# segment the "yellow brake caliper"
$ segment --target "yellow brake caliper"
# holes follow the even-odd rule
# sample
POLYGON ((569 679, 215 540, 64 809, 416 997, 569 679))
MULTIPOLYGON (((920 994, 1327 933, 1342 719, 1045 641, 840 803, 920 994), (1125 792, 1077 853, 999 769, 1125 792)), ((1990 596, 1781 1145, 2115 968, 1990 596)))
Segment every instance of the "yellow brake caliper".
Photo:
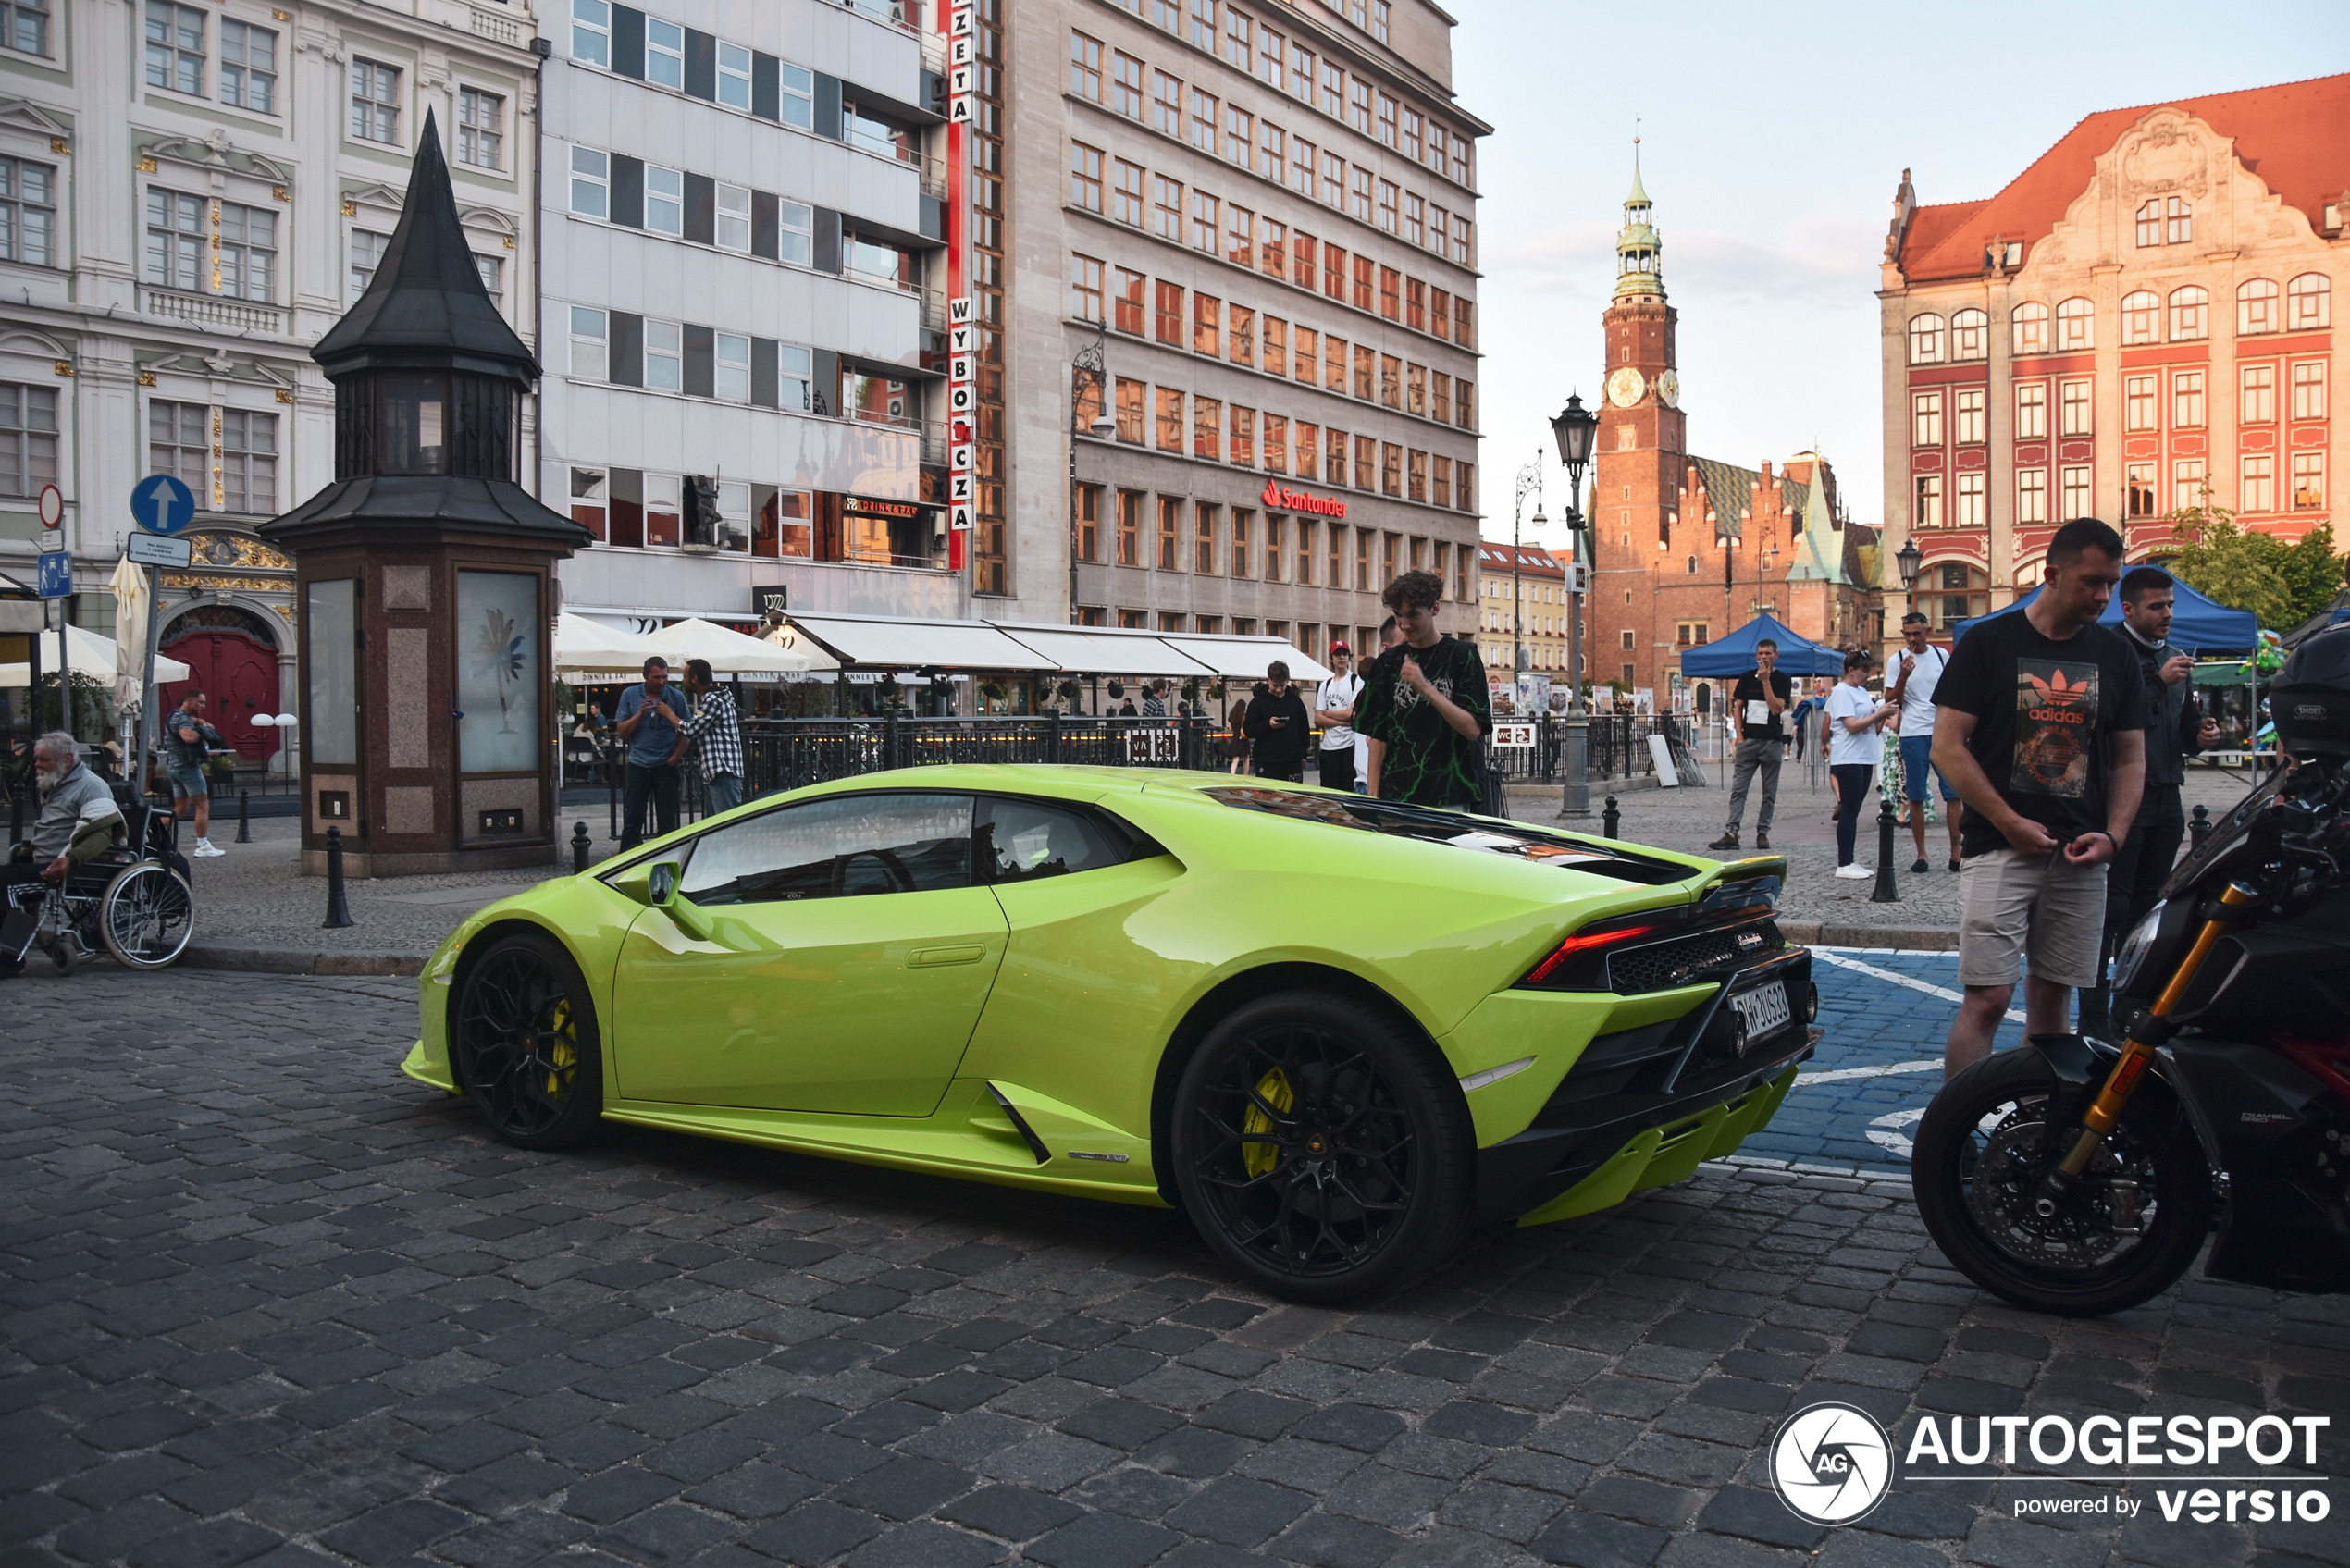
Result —
MULTIPOLYGON (((575 1033, 567 999, 556 1002, 552 1017, 550 1032, 556 1037, 549 1051, 550 1063, 557 1069, 570 1068, 575 1058, 575 1033)), ((562 1091, 560 1072, 549 1074, 547 1091, 550 1099, 560 1098, 562 1091)))
MULTIPOLYGON (((1276 1068, 1267 1073, 1255 1088, 1257 1098, 1285 1113, 1292 1107, 1293 1094, 1282 1069, 1276 1068)), ((1251 1142, 1243 1144, 1244 1167, 1251 1177, 1262 1177, 1275 1169, 1280 1160, 1279 1147, 1269 1142, 1251 1142)), ((1276 1132, 1274 1120, 1252 1102, 1243 1115, 1243 1131, 1253 1139, 1276 1132)))

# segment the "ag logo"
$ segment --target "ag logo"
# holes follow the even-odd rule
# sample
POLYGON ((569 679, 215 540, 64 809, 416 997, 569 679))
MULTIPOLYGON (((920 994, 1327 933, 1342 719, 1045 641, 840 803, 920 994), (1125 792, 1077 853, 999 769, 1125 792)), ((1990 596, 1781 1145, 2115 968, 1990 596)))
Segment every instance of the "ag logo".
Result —
POLYGON ((1790 1511, 1812 1524, 1834 1526, 1851 1523, 1864 1517, 1888 1491, 1892 1475, 1891 1445, 1882 1426, 1870 1414, 1848 1404, 1825 1402, 1801 1409, 1783 1424, 1772 1441, 1771 1471, 1775 1488, 1790 1511))

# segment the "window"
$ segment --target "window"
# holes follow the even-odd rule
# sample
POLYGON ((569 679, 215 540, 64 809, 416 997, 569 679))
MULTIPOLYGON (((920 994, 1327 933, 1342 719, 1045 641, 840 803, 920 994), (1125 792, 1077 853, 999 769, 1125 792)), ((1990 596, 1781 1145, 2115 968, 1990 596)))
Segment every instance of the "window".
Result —
POLYGON ((2315 451, 2295 452, 2293 458, 2293 507, 2297 510, 2320 509, 2324 504, 2323 453, 2315 451))
POLYGON ((1123 268, 1113 268, 1111 272, 1113 315, 1112 326, 1120 332, 1139 336, 1144 333, 1144 296, 1145 279, 1144 275, 1123 268))
POLYGON ((2047 305, 2035 302, 2030 302, 2017 306, 2011 314, 2011 352, 2018 355, 2046 352, 2048 346, 2048 327, 2049 315, 2047 305))
POLYGON ((572 0, 572 53, 575 59, 609 69, 610 65, 610 0, 572 0))
POLYGON ((31 497, 57 479, 56 389, 0 383, 0 493, 31 497))
POLYGON ((1288 91, 1291 95, 1310 105, 1313 99, 1313 86, 1317 66, 1316 55, 1300 45, 1292 44, 1291 49, 1288 91))
POLYGON ((814 79, 812 72, 788 62, 780 62, 779 67, 779 106, 783 122, 805 129, 811 129, 813 121, 814 79))
POLYGON ((1292 137, 1291 142, 1291 185, 1299 195, 1311 199, 1315 191, 1315 172, 1317 162, 1317 154, 1314 143, 1302 137, 1292 137))
POLYGON ((1256 316, 1252 309, 1235 304, 1231 307, 1227 321, 1227 352, 1233 364, 1255 367, 1256 361, 1256 316))
POLYGON ((1070 315, 1077 319, 1097 323, 1103 321, 1104 266, 1101 261, 1073 253, 1070 258, 1070 315))
POLYGON ((1074 94, 1088 101, 1098 102, 1102 100, 1104 46, 1100 41, 1072 30, 1070 37, 1071 68, 1070 88, 1074 94))
POLYGON ((49 0, 10 0, 6 5, 0 5, 0 43, 24 53, 43 56, 48 56, 49 0))
POLYGON ((645 21, 645 80, 650 83, 682 91, 684 80, 684 30, 676 24, 648 16, 645 21))
MULTIPOLYGON (((1942 526, 1943 489, 1942 476, 1938 475, 1921 475, 1915 478, 1915 510, 1913 525, 1920 528, 1937 528, 1942 526)), ((1693 563, 1697 557, 1691 556, 1690 560, 1693 563)))
POLYGON ((1343 302, 1346 291, 1346 252, 1339 247, 1326 243, 1321 247, 1323 269, 1322 282, 1325 295, 1343 302))
POLYGON ((1257 32, 1256 75, 1278 92, 1282 86, 1284 63, 1286 56, 1286 41, 1281 34, 1268 28, 1260 28, 1257 32))
POLYGON ((1155 336, 1159 342, 1180 346, 1182 340, 1184 292, 1181 286, 1162 280, 1156 284, 1155 298, 1155 336))
POLYGON ((1153 176, 1154 201, 1152 217, 1152 231, 1160 237, 1178 243, 1182 240, 1182 208, 1183 188, 1181 183, 1163 176, 1153 176))
POLYGON ((682 172, 647 164, 643 168, 644 228, 649 231, 682 237, 684 188, 682 172))
POLYGON ((209 509, 212 491, 210 482, 209 410, 205 405, 152 400, 149 404, 149 472, 172 474, 189 486, 201 508, 209 509))
POLYGON ((2093 514, 2090 479, 2092 470, 2084 464, 2061 468, 2061 504, 2064 516, 2068 519, 2093 514))
POLYGON ((1217 22, 1218 0, 1189 0, 1189 41, 1196 47, 1211 53, 1215 52, 1218 43, 1217 22))
POLYGON ((52 167, 0 156, 0 260, 41 265, 53 265, 56 214, 54 203, 55 172, 52 167))
POLYGON ((720 104, 747 113, 753 112, 752 54, 747 48, 722 41, 716 43, 716 97, 720 104))
POLYGON ((2124 430, 2132 433, 2150 431, 2158 428, 2157 403, 2157 376, 2149 374, 2125 377, 2123 380, 2124 430))
MULTIPOLYGON (((1455 132, 1449 139, 1449 176, 1454 183, 1466 189, 1471 185, 1471 143, 1468 138, 1455 132)), ((1465 229, 1466 220, 1463 218, 1460 222, 1465 229)))
POLYGON ((2057 347, 2059 352, 2085 351, 2094 348, 2094 304, 2085 298, 2075 297, 2060 302, 2057 309, 2057 347))
POLYGON ((1158 569, 1168 571, 1180 570, 1180 544, 1182 499, 1171 496, 1161 496, 1159 500, 1158 569))
POLYGON ((1225 16, 1223 56, 1237 70, 1246 73, 1252 70, 1254 63, 1254 51, 1251 19, 1242 13, 1228 9, 1225 16))
POLYGON ((810 349, 783 343, 778 350, 778 395, 780 407, 805 411, 810 408, 813 381, 813 356, 810 349))
POLYGON ((1184 394, 1181 390, 1162 387, 1156 388, 1156 446, 1160 450, 1180 454, 1183 449, 1184 394))
POLYGON ((2141 248, 2158 246, 2162 241, 2161 201, 2158 198, 2144 203, 2135 212, 2135 244, 2141 248))
POLYGON ((788 201, 778 201, 779 254, 782 260, 802 265, 811 265, 813 253, 813 209, 808 205, 788 201))
MULTIPOLYGON (((1367 135, 1373 131, 1372 114, 1373 90, 1368 82, 1358 77, 1350 80, 1345 119, 1347 124, 1359 132, 1367 135)), ((1390 141, 1391 145, 1391 127, 1390 141)))
MULTIPOLYGON (((680 887, 681 895, 704 907, 949 890, 968 886, 971 881, 973 803, 969 796, 943 794, 881 794, 842 796, 763 813, 704 834, 698 840, 680 887)), ((1036 848, 1050 854, 1062 836, 1047 825, 1036 848)), ((1007 833, 1008 849, 1024 841, 1007 833)))
POLYGON ((1181 115, 1183 83, 1181 80, 1162 70, 1154 72, 1152 103, 1146 123, 1165 134, 1180 138, 1182 132, 1181 115))
POLYGON ((2047 470, 2042 466, 2017 470, 2017 502, 2015 521, 2019 525, 2045 524, 2048 519, 2047 470))
POLYGON ((1351 169, 1347 205, 1347 212, 1359 222, 1368 223, 1373 222, 1373 177, 1369 169, 1357 166, 1351 169))
POLYGON ((1345 195, 1345 163, 1340 155, 1334 153, 1323 153, 1321 167, 1320 199, 1323 204, 1336 209, 1343 209, 1345 195))
POLYGON ((648 319, 643 322, 644 353, 645 358, 643 385, 649 389, 680 390, 682 387, 682 329, 678 323, 648 319))
POLYGON ((748 188, 716 182, 713 196, 713 241, 719 247, 747 253, 751 248, 751 197, 748 188))
POLYGON ((1143 496, 1139 492, 1121 489, 1116 494, 1116 563, 1121 566, 1139 566, 1139 525, 1143 496))
POLYGON ((2287 290, 2287 318, 2289 329, 2296 331, 2324 328, 2330 326, 2331 278, 2322 273, 2307 273, 2292 278, 2287 290))
POLYGON ((2294 364, 2292 372, 2292 417, 2297 420, 2314 420, 2327 418, 2326 364, 2321 361, 2307 361, 2294 364))
POLYGON ((220 26, 221 56, 219 95, 221 103, 264 114, 275 114, 277 32, 223 17, 220 26))
POLYGON ((206 241, 208 203, 193 195, 150 187, 147 197, 144 280, 151 284, 190 291, 198 290, 208 278, 209 268, 203 265, 206 241))
POLYGON ((1144 172, 1141 166, 1123 160, 1115 160, 1112 175, 1110 216, 1118 221, 1140 228, 1144 221, 1144 172))
POLYGON ((1225 118, 1226 157, 1244 170, 1251 167, 1255 132, 1254 115, 1235 105, 1228 106, 1225 118))
POLYGON ((2146 518, 2156 515, 2156 465, 2151 463, 2132 463, 2124 466, 2124 514, 2130 518, 2146 518))
POLYGON ((1453 418, 1452 390, 1454 378, 1439 372, 1431 375, 1429 415, 1438 423, 1450 424, 1453 418))
POLYGON ((1268 472, 1284 473, 1289 472, 1288 451, 1288 437, 1289 422, 1287 417, 1268 413, 1263 417, 1261 430, 1261 459, 1264 466, 1268 472))
POLYGON ((219 292, 232 297, 265 302, 272 300, 276 254, 276 213, 224 202, 218 205, 218 243, 216 262, 219 292))
POLYGON ((145 57, 147 84, 192 94, 202 94, 204 56, 204 13, 192 7, 172 4, 169 0, 147 0, 145 10, 145 57))
POLYGON ((1194 352, 1212 357, 1221 357, 1221 302, 1215 297, 1195 290, 1193 297, 1192 348, 1194 352))
POLYGON ((1144 117, 1144 66, 1140 60, 1121 52, 1114 54, 1111 64, 1109 107, 1119 114, 1138 120, 1144 117))
POLYGON ((2165 199, 2164 207, 2165 243, 2173 244, 2186 243, 2192 241, 2193 229, 2191 206, 2182 198, 2174 196, 2165 199))
MULTIPOLYGON (((2067 437, 2088 436, 2092 430, 2091 382, 2084 380, 2066 380, 2060 384, 2060 434, 2067 437)), ((2083 515, 2077 512, 2067 515, 2083 515)))
POLYGON ((1193 431, 1192 456, 1204 461, 1221 462, 1223 457, 1223 406, 1220 400, 1194 395, 1193 399, 1193 431))
POLYGON ((1216 542, 1218 508, 1211 503, 1196 502, 1194 506, 1195 534, 1193 569, 1199 574, 1211 575, 1216 572, 1216 542))
POLYGON ((1913 431, 1912 443, 1914 447, 1940 447, 1943 443, 1943 394, 1939 391, 1913 394, 1913 431))
MULTIPOLYGON (((1278 185, 1283 181, 1286 169, 1286 135, 1282 129, 1269 122, 1261 122, 1257 130, 1257 146, 1255 170, 1260 177, 1278 185)), ((1246 158, 1237 160, 1245 163, 1246 158)))
POLYGON ((1474 389, 1472 384, 1465 379, 1455 378, 1454 385, 1456 411, 1455 424, 1460 429, 1476 429, 1473 407, 1474 389))
POLYGON ((229 409, 221 414, 221 504, 224 511, 273 515, 278 510, 277 466, 278 462, 277 414, 229 409))
POLYGON ((2175 341, 2200 340, 2208 337, 2208 292, 2200 287, 2189 286, 2172 291, 2170 297, 2170 338, 2175 341))
POLYGON ((1221 104, 1217 96, 1194 88, 1190 92, 1190 142, 1195 148, 1212 156, 1218 151, 1218 134, 1221 104))
POLYGON ((2173 462, 2173 510, 2186 510, 2202 505, 2208 492, 2204 460, 2196 459, 2173 462))
POLYGON ((570 343, 569 374, 575 377, 597 381, 610 380, 608 318, 605 311, 574 304, 570 309, 570 343))
POLYGON ((2241 373, 2241 393, 2238 414, 2240 424, 2271 424, 2275 418, 2276 366, 2265 364, 2243 366, 2241 373))
POLYGON ((1293 449, 1292 470, 1298 477, 1310 481, 1317 479, 1321 475, 1320 427, 1315 424, 1300 420, 1293 425, 1293 449))
POLYGON ((2279 323, 2278 302, 2279 288, 2273 281, 2266 278, 2253 278, 2240 284, 2236 291, 2237 306, 2237 332, 2241 337, 2276 332, 2279 323))
POLYGON ((1246 268, 1255 263, 1255 217, 1250 209, 1229 204, 1226 210, 1225 237, 1225 259, 1246 268))
POLYGON ((1954 361, 1979 361, 1987 358, 1988 317, 1981 309, 1969 308, 1957 311, 1950 319, 1951 356, 1954 361))
POLYGON ((349 235, 349 288, 347 302, 354 302, 364 294, 381 261, 388 241, 387 236, 370 231, 353 229, 349 235))
POLYGON ((1077 142, 1071 142, 1071 204, 1080 208, 1098 214, 1103 212, 1103 153, 1098 149, 1077 142))
POLYGON ((1381 354, 1379 358, 1379 400, 1383 406, 1394 409, 1402 409, 1402 362, 1395 356, 1381 354))
POLYGON ((2044 439, 2047 433, 2047 385, 2045 381, 2020 382, 2016 387, 2016 416, 2015 439, 2044 439))
POLYGON ((2239 511, 2251 513, 2269 512, 2276 510, 2274 459, 2271 454, 2245 455, 2241 460, 2241 487, 2239 500, 2239 511))
POLYGON ((397 146, 399 142, 398 117, 398 93, 400 74, 398 68, 354 56, 350 63, 350 135, 354 139, 397 146))
POLYGON ((1960 473, 1956 477, 1956 505, 1955 526, 1980 530, 1987 525, 1987 475, 1979 470, 1960 473))
POLYGON ((2158 341, 2158 297, 2149 290, 2137 290, 2125 295, 2121 302, 2122 341, 2125 346, 2146 344, 2158 341))
POLYGON ((1144 438, 1145 384, 1137 380, 1120 377, 1116 379, 1116 439, 1130 444, 1141 444, 1144 438))
POLYGON ((2173 426, 2179 428, 2200 428, 2205 423, 2205 372, 2197 370, 2175 372, 2173 378, 2173 426))
POLYGON ((457 111, 458 125, 457 154, 459 163, 492 170, 502 168, 502 117, 505 99, 499 95, 468 88, 459 90, 457 111))
POLYGON ((570 154, 571 182, 570 210, 574 213, 601 219, 609 217, 609 155, 600 151, 574 146, 570 154))
POLYGON ((1245 580, 1253 576, 1254 557, 1251 537, 1252 512, 1236 508, 1232 514, 1230 531, 1231 540, 1230 575, 1236 580, 1245 580))
POLYGON ((751 401, 750 340, 748 337, 720 331, 713 334, 713 394, 717 399, 736 402, 751 401))
POLYGON ((1954 439, 1960 444, 1979 444, 1986 439, 1986 417, 1987 391, 1983 388, 1958 389, 1954 395, 1954 439))
POLYGON ((1940 315, 1929 313, 1912 318, 1909 324, 1910 363, 1918 364, 1940 363, 1944 357, 1943 343, 1944 320, 1940 315))

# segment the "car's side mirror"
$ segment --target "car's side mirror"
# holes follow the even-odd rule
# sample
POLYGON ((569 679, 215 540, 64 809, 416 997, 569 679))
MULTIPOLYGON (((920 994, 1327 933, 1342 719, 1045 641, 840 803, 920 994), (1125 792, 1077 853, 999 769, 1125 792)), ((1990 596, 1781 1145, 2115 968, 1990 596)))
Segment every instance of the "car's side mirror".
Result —
POLYGON ((708 926, 693 905, 681 893, 682 865, 675 861, 661 861, 651 867, 646 883, 651 904, 662 910, 686 935, 698 941, 707 940, 710 933, 708 926))
MULTIPOLYGON (((640 862, 612 876, 607 884, 622 896, 649 907, 660 902, 650 890, 650 880, 656 866, 640 862)), ((674 868, 674 863, 664 862, 663 865, 674 868)))

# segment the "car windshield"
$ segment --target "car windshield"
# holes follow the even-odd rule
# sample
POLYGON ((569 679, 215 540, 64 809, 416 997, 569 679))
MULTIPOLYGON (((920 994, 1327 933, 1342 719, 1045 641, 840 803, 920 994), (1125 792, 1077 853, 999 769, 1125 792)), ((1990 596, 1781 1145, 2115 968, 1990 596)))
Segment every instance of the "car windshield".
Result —
POLYGON ((1209 787, 1201 793, 1228 806, 1338 827, 1414 838, 1646 883, 1679 881, 1692 874, 1691 869, 1514 823, 1505 825, 1455 812, 1362 796, 1248 785, 1209 787))

